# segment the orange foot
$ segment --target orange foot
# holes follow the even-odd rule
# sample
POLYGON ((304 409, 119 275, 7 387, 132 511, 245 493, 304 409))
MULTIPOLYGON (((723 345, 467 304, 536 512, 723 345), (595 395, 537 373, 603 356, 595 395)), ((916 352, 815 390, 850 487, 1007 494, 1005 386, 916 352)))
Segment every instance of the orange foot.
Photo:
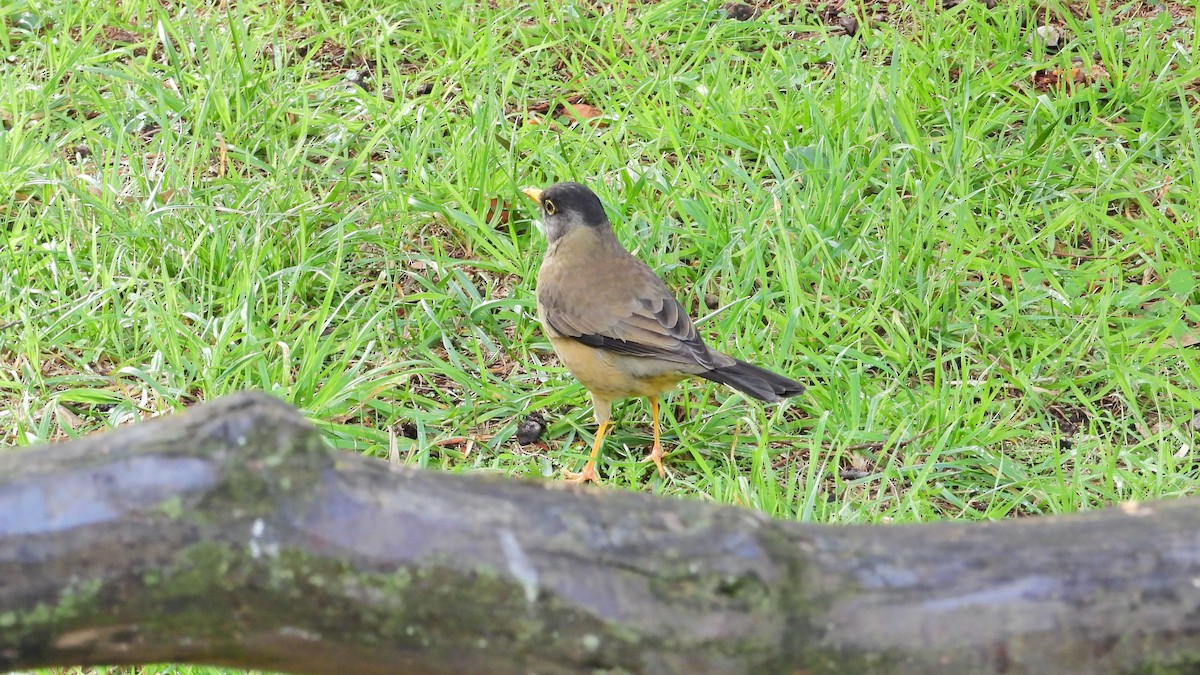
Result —
POLYGON ((565 482, 580 484, 588 482, 600 483, 599 477, 595 469, 595 462, 589 461, 581 472, 573 472, 564 470, 565 482))
POLYGON ((665 478, 665 470, 662 461, 664 454, 663 450, 660 444, 656 442, 651 451, 644 461, 653 462, 656 466, 660 477, 665 478))

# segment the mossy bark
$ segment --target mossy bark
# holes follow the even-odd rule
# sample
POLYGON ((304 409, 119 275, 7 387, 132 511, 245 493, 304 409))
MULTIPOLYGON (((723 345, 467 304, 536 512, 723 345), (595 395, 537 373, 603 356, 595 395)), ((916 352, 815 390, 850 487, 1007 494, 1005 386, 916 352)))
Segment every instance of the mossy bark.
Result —
POLYGON ((653 496, 491 477, 422 472, 328 449, 317 432, 292 409, 264 395, 242 394, 198 407, 182 415, 47 448, 0 454, 0 666, 7 670, 52 665, 193 662, 298 672, 678 673, 1193 672, 1200 660, 1200 505, 1195 501, 1132 505, 1076 516, 975 524, 833 527, 774 521, 749 511, 653 496))

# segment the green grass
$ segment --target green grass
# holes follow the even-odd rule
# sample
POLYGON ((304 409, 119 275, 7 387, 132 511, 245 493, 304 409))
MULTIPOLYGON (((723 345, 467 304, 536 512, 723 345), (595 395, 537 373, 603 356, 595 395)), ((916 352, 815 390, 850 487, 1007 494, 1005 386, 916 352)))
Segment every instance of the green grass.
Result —
POLYGON ((779 517, 831 523, 979 519, 1066 512, 1196 491, 1200 356, 1191 343, 1200 331, 1197 47, 1196 19, 1132 5, 1050 7, 1073 37, 1057 55, 1028 49, 1030 3, 905 6, 853 38, 838 34, 811 14, 769 10, 753 22, 728 21, 715 3, 668 0, 654 4, 369 2, 233 3, 176 10, 135 2, 7 5, 0 97, 0 442, 26 446, 109 429, 246 388, 268 390, 305 410, 336 447, 431 469, 552 478, 582 465, 594 429, 585 393, 557 364, 536 322, 533 285, 544 244, 518 188, 570 179, 586 182, 603 197, 621 239, 664 275, 715 346, 806 381, 810 393, 769 410, 706 381, 685 384, 664 408, 670 476, 663 482, 641 460, 649 443, 649 407, 640 400, 622 405, 600 469, 608 486, 751 506, 779 517), (545 446, 518 446, 516 423, 536 410, 550 420, 545 446), (569 98, 596 106, 604 118, 578 126, 547 114, 569 98), (1095 65, 1095 79, 1078 83, 1050 71, 1095 65))
POLYGON ((6 5, 0 37, 0 443, 27 446, 110 429, 249 387, 272 392, 304 410, 336 447, 431 469, 553 478, 582 464, 594 429, 585 393, 557 364, 535 320, 534 281, 544 244, 518 188, 573 178, 601 194, 622 240, 663 275, 715 346, 806 381, 810 393, 769 410, 706 381, 685 384, 664 407, 670 476, 663 482, 641 460, 649 444, 649 406, 639 401, 621 405, 600 469, 608 486, 756 507, 778 517, 830 523, 991 519, 1096 508, 1129 499, 1171 498, 1195 492, 1199 357, 1200 308, 1197 170, 1200 160, 1196 18, 1137 3, 1048 7, 1073 37, 1060 54, 1027 48, 1032 3, 890 6, 891 14, 847 38, 801 7, 790 24, 784 7, 745 23, 725 19, 719 3, 666 0, 655 4, 387 2, 228 3, 169 11, 156 2, 24 4, 6 5), (515 425, 533 411, 550 420, 545 446, 518 446, 515 425), (605 115, 592 124, 548 123, 567 99, 591 104, 605 115))

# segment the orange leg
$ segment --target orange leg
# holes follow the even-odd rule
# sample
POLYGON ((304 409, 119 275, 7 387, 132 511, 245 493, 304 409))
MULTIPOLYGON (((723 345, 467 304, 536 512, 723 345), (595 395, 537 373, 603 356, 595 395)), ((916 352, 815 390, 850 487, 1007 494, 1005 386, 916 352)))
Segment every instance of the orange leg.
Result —
POLYGON ((657 467, 660 477, 665 477, 665 472, 662 461, 663 455, 663 450, 661 446, 660 439, 659 404, 657 396, 652 396, 648 397, 652 408, 653 426, 654 441, 652 449, 646 460, 654 463, 657 467))
POLYGON ((603 439, 610 424, 607 419, 600 423, 589 459, 584 468, 581 472, 564 471, 566 481, 574 483, 583 483, 589 481, 599 484, 599 477, 595 469, 595 465, 601 448, 603 439))

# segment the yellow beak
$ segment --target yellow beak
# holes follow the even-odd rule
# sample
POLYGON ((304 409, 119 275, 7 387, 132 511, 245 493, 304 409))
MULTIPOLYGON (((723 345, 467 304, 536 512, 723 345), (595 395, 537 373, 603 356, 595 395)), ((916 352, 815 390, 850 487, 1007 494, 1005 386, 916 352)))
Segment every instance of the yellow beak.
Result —
POLYGON ((528 188, 521 191, 526 195, 526 196, 536 203, 540 205, 541 203, 541 196, 543 192, 542 190, 534 188, 528 188))

